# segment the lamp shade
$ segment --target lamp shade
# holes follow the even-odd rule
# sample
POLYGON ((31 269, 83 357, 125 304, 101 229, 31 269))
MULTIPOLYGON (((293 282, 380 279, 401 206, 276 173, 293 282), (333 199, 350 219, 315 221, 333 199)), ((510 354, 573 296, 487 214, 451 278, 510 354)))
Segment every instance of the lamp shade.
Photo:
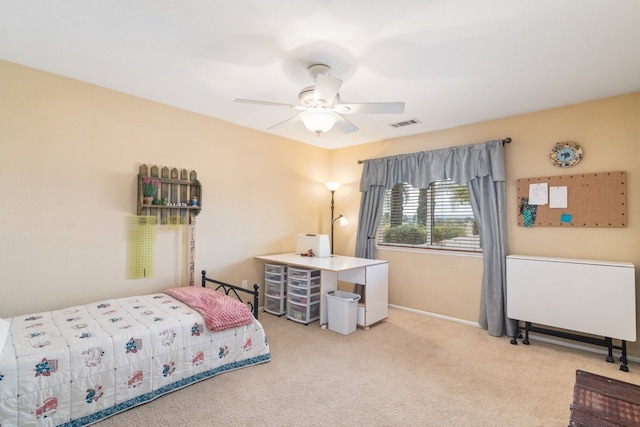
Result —
POLYGON ((337 120, 337 116, 333 113, 328 111, 307 111, 302 113, 301 113, 300 117, 307 129, 318 134, 329 131, 333 126, 337 120))

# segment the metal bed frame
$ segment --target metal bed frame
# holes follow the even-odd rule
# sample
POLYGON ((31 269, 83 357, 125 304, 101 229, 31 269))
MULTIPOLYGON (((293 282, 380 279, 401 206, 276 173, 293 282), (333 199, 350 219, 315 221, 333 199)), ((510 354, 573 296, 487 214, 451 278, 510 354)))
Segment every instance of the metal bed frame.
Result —
POLYGON ((201 283, 202 287, 206 287, 207 282, 217 285, 214 290, 217 291, 222 290, 228 297, 231 291, 237 299, 242 302, 247 304, 250 307, 254 317, 258 320, 258 306, 259 284, 253 284, 253 290, 247 289, 220 281, 206 277, 206 271, 202 269, 202 281, 201 283), (238 292, 246 293, 253 296, 253 301, 244 301, 241 297, 238 292))

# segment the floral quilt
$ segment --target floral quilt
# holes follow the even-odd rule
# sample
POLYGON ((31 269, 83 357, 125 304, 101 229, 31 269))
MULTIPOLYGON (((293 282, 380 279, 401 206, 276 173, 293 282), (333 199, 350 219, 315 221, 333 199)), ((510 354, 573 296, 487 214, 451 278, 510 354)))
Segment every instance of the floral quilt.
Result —
POLYGON ((270 350, 261 324, 252 316, 249 323, 217 331, 211 330, 198 310, 165 293, 116 299, 54 311, 10 318, 9 334, 0 356, 0 426, 76 426, 87 425, 197 381, 231 370, 270 361, 270 350))

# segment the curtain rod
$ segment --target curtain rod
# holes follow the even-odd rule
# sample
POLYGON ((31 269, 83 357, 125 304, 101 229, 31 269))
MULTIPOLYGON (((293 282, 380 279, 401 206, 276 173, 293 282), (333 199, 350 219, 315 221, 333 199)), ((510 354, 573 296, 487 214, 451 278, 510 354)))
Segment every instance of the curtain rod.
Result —
MULTIPOLYGON (((512 142, 512 140, 509 136, 501 141, 503 145, 508 144, 512 142)), ((364 161, 362 160, 358 160, 357 163, 360 164, 364 163, 364 161)))

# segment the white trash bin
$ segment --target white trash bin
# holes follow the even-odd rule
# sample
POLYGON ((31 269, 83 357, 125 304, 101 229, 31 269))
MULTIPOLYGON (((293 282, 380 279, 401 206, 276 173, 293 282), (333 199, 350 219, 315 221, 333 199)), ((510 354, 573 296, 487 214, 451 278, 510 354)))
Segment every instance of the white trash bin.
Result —
POLYGON ((358 302, 360 299, 360 295, 342 291, 332 291, 326 294, 327 300, 328 328, 330 330, 345 335, 355 332, 357 328, 357 314, 358 302))

